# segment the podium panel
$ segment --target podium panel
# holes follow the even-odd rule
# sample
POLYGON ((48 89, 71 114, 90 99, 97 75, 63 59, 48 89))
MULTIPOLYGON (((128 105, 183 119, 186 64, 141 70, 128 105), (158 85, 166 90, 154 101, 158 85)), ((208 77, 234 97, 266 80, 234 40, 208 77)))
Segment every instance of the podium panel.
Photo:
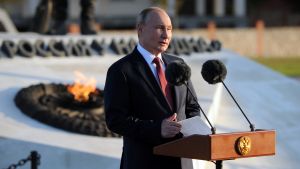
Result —
POLYGON ((186 137, 164 144, 154 147, 154 154, 178 157, 195 159, 211 161, 218 160, 226 160, 231 159, 252 157, 261 156, 274 155, 275 153, 276 135, 275 130, 255 130, 257 131, 245 132, 240 132, 228 133, 209 135, 193 135, 186 137))

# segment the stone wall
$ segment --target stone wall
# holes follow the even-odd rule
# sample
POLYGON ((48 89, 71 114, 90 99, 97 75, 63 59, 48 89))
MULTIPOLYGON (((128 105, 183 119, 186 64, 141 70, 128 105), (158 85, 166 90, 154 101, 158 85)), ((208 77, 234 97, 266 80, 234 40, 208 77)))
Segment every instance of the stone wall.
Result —
MULTIPOLYGON (((300 27, 287 27, 285 28, 266 28, 263 33, 263 38, 262 57, 300 57, 300 27)), ((219 28, 215 34, 217 39, 221 41, 224 48, 230 49, 242 55, 254 57, 257 56, 257 34, 255 28, 245 28, 227 29, 223 29, 219 28)), ((178 33, 187 33, 194 36, 200 36, 206 39, 209 37, 207 29, 199 29, 201 30, 178 31, 178 33)))

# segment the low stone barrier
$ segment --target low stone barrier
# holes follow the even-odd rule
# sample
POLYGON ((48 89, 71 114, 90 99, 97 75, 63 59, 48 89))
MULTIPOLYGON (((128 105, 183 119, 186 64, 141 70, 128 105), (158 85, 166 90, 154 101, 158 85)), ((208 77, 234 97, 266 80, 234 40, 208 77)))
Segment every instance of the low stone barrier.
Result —
MULTIPOLYGON (((83 36, 76 39, 72 38, 72 36, 62 36, 59 38, 54 38, 43 36, 38 36, 34 38, 19 38, 11 40, 8 36, 0 39, 0 51, 3 56, 10 58, 17 56, 26 57, 30 58, 36 56, 46 57, 53 56, 59 57, 70 56, 102 56, 109 52, 114 54, 123 56, 131 52, 137 44, 137 40, 133 38, 101 38, 100 36, 88 37, 88 38, 83 36)), ((186 38, 174 37, 171 42, 167 52, 172 53, 179 55, 189 55, 194 52, 196 53, 209 52, 220 51, 222 47, 221 43, 217 40, 213 40, 209 42, 200 37, 192 38, 186 38)))

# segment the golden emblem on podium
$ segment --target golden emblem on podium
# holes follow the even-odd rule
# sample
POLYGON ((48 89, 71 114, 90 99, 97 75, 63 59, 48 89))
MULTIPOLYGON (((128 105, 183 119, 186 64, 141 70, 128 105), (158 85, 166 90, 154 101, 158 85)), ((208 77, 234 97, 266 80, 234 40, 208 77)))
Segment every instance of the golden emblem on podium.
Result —
POLYGON ((247 136, 243 136, 238 138, 236 143, 236 147, 238 154, 239 154, 243 156, 248 154, 251 150, 251 141, 250 137, 247 136))

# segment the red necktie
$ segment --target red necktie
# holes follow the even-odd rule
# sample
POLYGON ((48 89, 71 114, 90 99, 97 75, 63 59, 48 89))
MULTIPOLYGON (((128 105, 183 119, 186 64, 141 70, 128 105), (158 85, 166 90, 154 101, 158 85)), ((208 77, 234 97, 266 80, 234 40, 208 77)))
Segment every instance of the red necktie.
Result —
POLYGON ((173 105, 173 102, 171 92, 170 86, 169 86, 165 77, 165 73, 164 72, 159 58, 157 57, 156 56, 153 60, 153 63, 157 64, 156 65, 157 74, 159 78, 161 89, 162 87, 162 91, 168 102, 171 109, 172 109, 173 105))

